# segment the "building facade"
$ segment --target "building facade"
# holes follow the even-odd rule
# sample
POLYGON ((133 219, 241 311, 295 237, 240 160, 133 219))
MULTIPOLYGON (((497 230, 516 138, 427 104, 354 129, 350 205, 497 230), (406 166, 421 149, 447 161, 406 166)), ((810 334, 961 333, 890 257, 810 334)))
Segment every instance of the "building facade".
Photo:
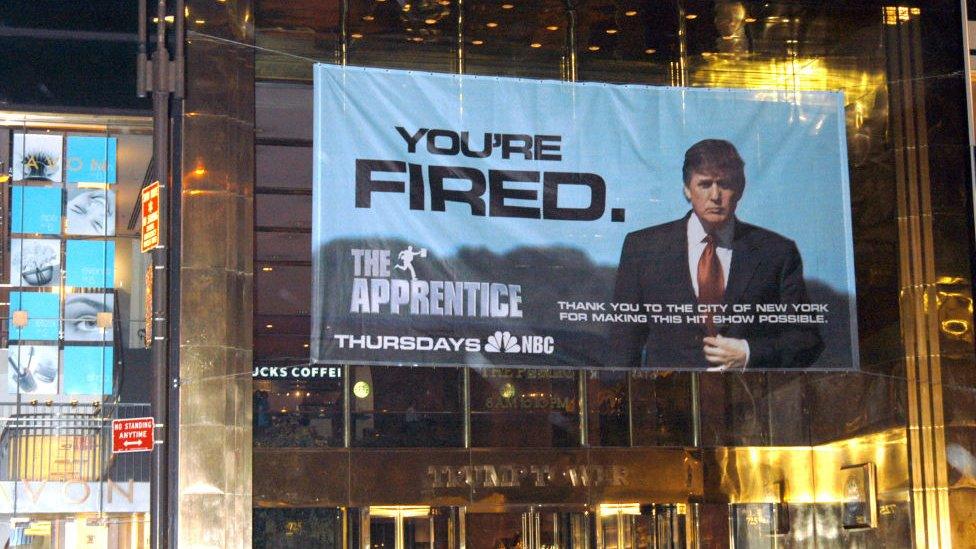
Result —
MULTIPOLYGON (((136 416, 150 398, 149 369, 166 368, 167 426, 154 455, 166 455, 168 486, 156 485, 168 512, 153 538, 180 547, 610 548, 707 547, 967 547, 976 542, 976 359, 973 334, 974 239, 971 101, 965 5, 955 1, 897 4, 872 2, 600 1, 471 2, 454 0, 186 1, 167 6, 186 28, 168 46, 184 76, 182 93, 166 94, 169 150, 163 159, 165 253, 168 305, 155 304, 157 356, 145 351, 146 305, 144 274, 151 260, 137 249, 136 192, 150 182, 149 118, 101 120, 91 112, 44 119, 44 110, 16 103, 4 127, 11 181, 7 183, 7 250, 31 240, 56 242, 63 281, 25 289, 8 268, 7 355, 29 345, 56 349, 60 379, 50 397, 9 381, 25 368, 8 366, 7 455, 11 493, 54 481, 69 496, 95 482, 104 491, 134 491, 116 471, 132 458, 148 468, 148 457, 114 456, 107 448, 107 420, 136 416), (313 70, 314 63, 475 75, 684 88, 726 88, 774 92, 841 91, 843 100, 856 290, 857 370, 712 372, 578 368, 311 364, 312 339, 313 70), (31 181, 17 170, 17 140, 59 134, 68 157, 75 137, 115 138, 119 176, 95 189, 116 201, 115 231, 74 237, 67 218, 73 190, 66 163, 62 181, 31 181), (84 434, 83 420, 99 424, 72 443, 97 446, 96 473, 18 469, 10 455, 37 456, 36 420, 54 417, 84 434), (68 295, 115 295, 116 336, 78 345, 68 337, 68 295), (121 383, 93 391, 79 398, 66 380, 79 363, 68 348, 114 346, 112 375, 141 380, 130 397, 121 383), (71 284, 68 245, 73 240, 114 241, 114 287, 71 284), (19 188, 60 188, 65 219, 52 229, 28 230, 19 188), (54 337, 21 337, 39 315, 21 321, 23 295, 45 293, 60 298, 54 337), (82 419, 53 409, 87 407, 82 419)), ((15 495, 10 539, 40 547, 72 547, 64 528, 106 527, 91 546, 145 546, 146 517, 120 518, 148 511, 148 504, 137 509, 35 509, 15 495)))

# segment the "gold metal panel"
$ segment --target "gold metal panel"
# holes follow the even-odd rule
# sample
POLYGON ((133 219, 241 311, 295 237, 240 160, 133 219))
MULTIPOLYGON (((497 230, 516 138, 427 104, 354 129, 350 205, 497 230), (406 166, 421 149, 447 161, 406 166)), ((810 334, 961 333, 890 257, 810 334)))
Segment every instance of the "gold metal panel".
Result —
POLYGON ((253 490, 255 507, 342 507, 348 505, 350 483, 359 481, 349 476, 349 451, 340 449, 286 449, 254 448, 253 490))
POLYGON ((701 498, 702 481, 701 464, 695 451, 682 448, 581 449, 358 449, 259 449, 255 450, 254 486, 256 507, 278 507, 408 505, 446 506, 467 506, 472 509, 489 510, 514 505, 573 505, 582 507, 608 503, 683 503, 701 498))
MULTIPOLYGON (((253 49, 190 32, 187 43, 186 74, 187 89, 182 122, 181 240, 180 309, 180 389, 179 522, 178 545, 182 547, 249 548, 251 539, 252 487, 251 387, 253 218, 254 100, 253 49)), ((216 37, 232 38, 245 44, 252 42, 251 1, 219 3, 193 0, 186 2, 196 29, 216 37)))

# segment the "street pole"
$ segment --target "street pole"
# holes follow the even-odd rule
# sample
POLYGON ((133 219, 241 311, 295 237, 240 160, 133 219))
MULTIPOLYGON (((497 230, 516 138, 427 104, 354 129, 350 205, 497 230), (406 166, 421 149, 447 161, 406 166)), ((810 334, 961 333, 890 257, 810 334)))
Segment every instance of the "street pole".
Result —
POLYGON ((151 325, 151 356, 152 378, 151 401, 155 427, 155 442, 151 460, 150 507, 151 548, 166 549, 171 546, 170 531, 170 495, 171 481, 169 473, 169 453, 175 433, 170 432, 168 407, 170 394, 171 373, 169 365, 168 280, 169 233, 172 227, 169 219, 170 161, 170 96, 182 97, 183 14, 183 1, 177 0, 172 20, 174 24, 174 42, 177 59, 171 59, 167 45, 167 0, 157 0, 155 48, 150 59, 147 50, 147 0, 139 0, 139 46, 137 62, 137 93, 141 98, 151 93, 153 108, 153 154, 156 176, 159 186, 158 209, 159 222, 157 247, 151 251, 152 282, 151 325))

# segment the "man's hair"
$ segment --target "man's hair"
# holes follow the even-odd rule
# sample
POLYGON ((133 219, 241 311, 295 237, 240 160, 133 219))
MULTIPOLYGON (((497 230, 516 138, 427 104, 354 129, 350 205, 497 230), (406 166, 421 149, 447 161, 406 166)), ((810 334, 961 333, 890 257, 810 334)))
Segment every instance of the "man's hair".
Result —
POLYGON ((718 139, 705 139, 693 145, 686 151, 683 166, 683 179, 686 186, 690 183, 692 173, 710 173, 717 172, 726 175, 737 191, 741 192, 745 185, 744 162, 733 144, 729 141, 718 139))

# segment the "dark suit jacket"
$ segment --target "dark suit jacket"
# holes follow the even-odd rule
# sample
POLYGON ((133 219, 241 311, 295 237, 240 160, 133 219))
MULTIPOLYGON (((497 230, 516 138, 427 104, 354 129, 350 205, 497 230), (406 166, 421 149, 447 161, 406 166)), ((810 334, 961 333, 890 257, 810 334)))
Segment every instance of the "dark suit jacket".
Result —
MULTIPOLYGON (((630 233, 625 240, 617 273, 614 295, 614 302, 672 304, 697 304, 688 267, 687 222, 691 211, 684 218, 630 233)), ((725 292, 725 304, 787 304, 808 302, 800 256, 794 242, 768 230, 736 220, 732 246, 732 262, 725 292)), ((682 323, 678 324, 615 324, 611 330, 612 366, 646 366, 662 368, 702 368, 713 366, 704 359, 702 339, 705 335, 705 324, 682 323)), ((750 358, 746 368, 797 368, 812 365, 824 348, 819 332, 814 325, 741 323, 722 325, 719 331, 723 336, 744 339, 749 343, 750 358)), ((732 314, 731 307, 723 314, 732 314)))

